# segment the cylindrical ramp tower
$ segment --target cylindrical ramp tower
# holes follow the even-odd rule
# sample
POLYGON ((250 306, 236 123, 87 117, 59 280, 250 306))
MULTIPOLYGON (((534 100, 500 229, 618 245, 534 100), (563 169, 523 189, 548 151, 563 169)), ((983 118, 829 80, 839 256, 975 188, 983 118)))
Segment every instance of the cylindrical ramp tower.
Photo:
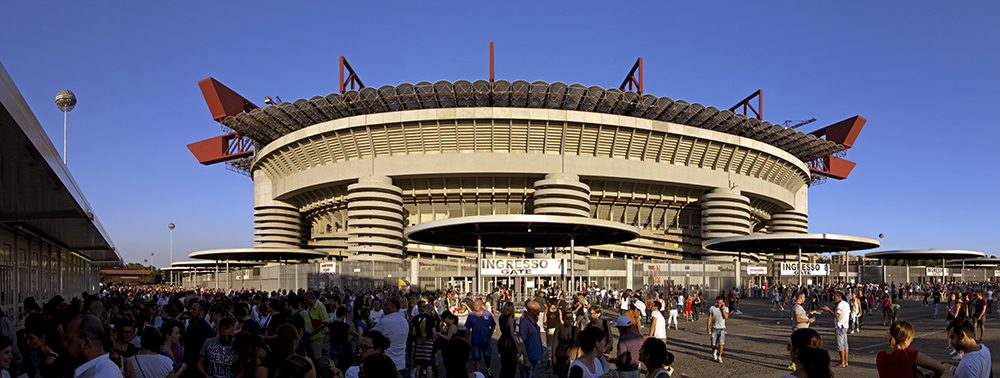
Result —
POLYGON ((358 183, 349 185, 348 190, 347 233, 351 236, 347 239, 348 251, 357 253, 356 260, 379 260, 400 261, 404 256, 402 188, 392 185, 391 178, 383 176, 369 176, 360 178, 358 183))
POLYGON ((254 248, 300 248, 303 242, 302 233, 302 222, 300 213, 296 207, 273 200, 272 204, 255 207, 254 213, 255 243, 254 248))
POLYGON ((808 214, 791 211, 772 214, 772 225, 771 227, 772 233, 783 233, 804 234, 808 233, 808 214))
POLYGON ((750 234, 750 212, 749 199, 741 195, 738 189, 717 188, 701 197, 702 237, 706 240, 715 238, 735 236, 744 236, 750 234))
POLYGON ((533 197, 533 214, 590 217, 590 187, 579 181, 578 175, 563 173, 550 173, 542 180, 535 181, 533 197))

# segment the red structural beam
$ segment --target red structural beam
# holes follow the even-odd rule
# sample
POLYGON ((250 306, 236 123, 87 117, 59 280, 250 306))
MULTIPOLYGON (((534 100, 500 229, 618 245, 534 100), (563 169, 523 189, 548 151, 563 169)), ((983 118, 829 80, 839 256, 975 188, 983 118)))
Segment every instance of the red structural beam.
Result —
POLYGON ((643 58, 639 57, 624 80, 619 89, 624 91, 628 86, 628 90, 635 90, 639 95, 643 94, 643 58), (638 80, 635 75, 638 70, 638 80))
POLYGON ((490 83, 493 83, 495 79, 494 72, 494 42, 490 42, 489 47, 489 79, 490 83))
POLYGON ((811 172, 824 176, 840 180, 847 178, 857 163, 844 159, 832 156, 828 156, 814 160, 808 163, 811 172))
POLYGON ((248 157, 252 157, 254 152, 252 140, 247 137, 241 137, 236 132, 227 134, 192 143, 186 146, 202 165, 209 165, 236 159, 248 157))
POLYGON ((200 81, 198 83, 214 120, 219 121, 227 116, 234 116, 243 112, 248 112, 258 107, 234 91, 219 82, 213 78, 209 77, 200 81))
POLYGON ((855 116, 809 133, 817 137, 824 137, 828 140, 843 145, 848 148, 852 147, 862 129, 866 122, 866 118, 859 116, 855 116))
POLYGON ((359 86, 358 90, 365 88, 365 86, 357 75, 344 56, 340 56, 340 90, 341 94, 345 93, 346 91, 347 84, 350 84, 351 90, 355 90, 355 83, 359 86), (344 75, 345 69, 347 70, 348 74, 346 81, 344 75))
POLYGON ((758 89, 758 90, 729 109, 730 111, 735 112, 738 107, 743 106, 743 115, 748 117, 747 109, 749 108, 755 115, 758 120, 763 120, 762 115, 762 89, 758 89), (755 96, 758 100, 758 105, 756 110, 750 102, 755 96))

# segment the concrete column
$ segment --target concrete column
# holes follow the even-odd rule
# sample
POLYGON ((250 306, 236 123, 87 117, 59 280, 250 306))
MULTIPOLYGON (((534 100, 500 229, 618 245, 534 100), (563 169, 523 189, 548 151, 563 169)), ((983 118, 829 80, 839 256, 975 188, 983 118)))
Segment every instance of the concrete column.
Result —
POLYGON ((750 235, 750 229, 749 199, 741 194, 739 189, 717 188, 701 197, 702 235, 702 239, 707 240, 722 237, 750 235))
POLYGON ((806 214, 793 211, 785 211, 772 214, 772 225, 771 229, 773 233, 785 233, 804 234, 808 233, 808 215, 806 214))

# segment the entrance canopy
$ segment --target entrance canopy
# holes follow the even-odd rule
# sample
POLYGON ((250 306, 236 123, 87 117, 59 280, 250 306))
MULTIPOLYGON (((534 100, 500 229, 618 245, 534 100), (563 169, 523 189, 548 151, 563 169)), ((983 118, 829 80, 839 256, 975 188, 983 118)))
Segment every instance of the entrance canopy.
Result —
POLYGON ((719 238, 710 240, 703 243, 703 247, 711 251, 734 252, 764 252, 777 254, 782 253, 825 253, 863 250, 875 248, 880 245, 879 241, 867 238, 833 234, 759 234, 753 235, 719 238))
POLYGON ((905 250, 883 251, 872 252, 865 254, 865 258, 888 259, 911 260, 933 260, 956 259, 960 260, 964 259, 985 258, 985 253, 981 252, 962 250, 932 250, 905 250))
POLYGON ((228 249, 206 250, 193 252, 188 255, 189 258, 208 260, 217 260, 224 263, 226 260, 237 261, 278 261, 301 260, 328 257, 327 252, 306 249, 280 248, 237 248, 235 249, 228 249))
POLYGON ((257 267, 265 265, 265 263, 253 261, 185 261, 172 263, 170 267, 161 269, 161 270, 165 270, 183 271, 190 270, 214 269, 218 267, 242 268, 249 267, 257 267))
POLYGON ((639 230, 635 227, 616 222, 582 217, 539 215, 493 215, 452 218, 423 223, 406 228, 403 235, 416 242, 440 245, 474 247, 480 238, 484 246, 499 247, 569 247, 572 239, 575 246, 585 246, 618 243, 629 241, 639 236, 639 230))
POLYGON ((974 259, 968 259, 964 260, 958 259, 952 260, 948 260, 947 263, 952 264, 960 264, 964 263, 966 266, 975 267, 988 267, 1000 265, 1000 258, 976 258, 974 259))

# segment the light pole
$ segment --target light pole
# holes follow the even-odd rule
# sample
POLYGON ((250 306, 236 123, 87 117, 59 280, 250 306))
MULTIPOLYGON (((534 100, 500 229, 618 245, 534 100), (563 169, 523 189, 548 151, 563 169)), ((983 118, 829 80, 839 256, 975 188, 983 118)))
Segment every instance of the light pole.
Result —
MULTIPOLYGON (((170 262, 172 266, 173 260, 173 236, 172 238, 174 227, 175 229, 175 225, 174 223, 170 223, 168 224, 168 228, 170 231, 170 262)), ((171 283, 173 283, 173 279, 171 279, 171 283)))
POLYGON ((57 95, 55 99, 55 103, 58 109, 64 112, 64 142, 63 155, 64 165, 67 165, 67 156, 66 152, 67 144, 67 113, 72 110, 73 110, 77 102, 75 94, 69 90, 62 90, 57 95))
MULTIPOLYGON (((884 258, 880 258, 880 262, 882 266, 883 270, 883 285, 885 285, 887 280, 886 268, 884 262, 884 258)), ((880 252, 884 251, 883 240, 884 237, 884 233, 880 233, 878 236, 880 240, 880 252)))

